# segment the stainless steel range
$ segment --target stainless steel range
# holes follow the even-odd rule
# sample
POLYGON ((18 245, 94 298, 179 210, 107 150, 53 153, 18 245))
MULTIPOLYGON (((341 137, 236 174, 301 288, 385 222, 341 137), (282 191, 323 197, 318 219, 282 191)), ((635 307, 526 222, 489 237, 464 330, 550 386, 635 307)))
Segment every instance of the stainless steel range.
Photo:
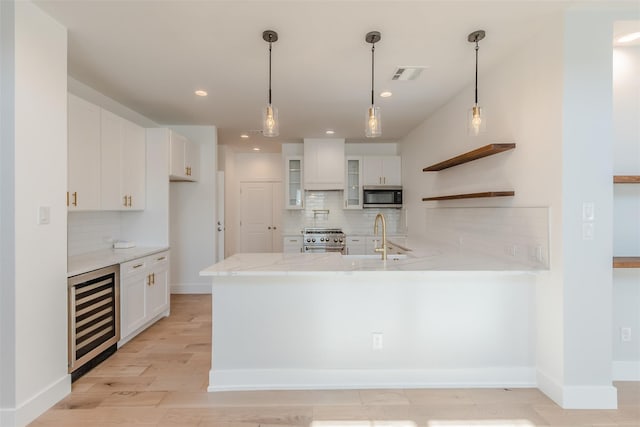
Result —
POLYGON ((308 253, 335 252, 345 253, 345 235, 340 228, 304 228, 303 233, 303 252, 308 253))

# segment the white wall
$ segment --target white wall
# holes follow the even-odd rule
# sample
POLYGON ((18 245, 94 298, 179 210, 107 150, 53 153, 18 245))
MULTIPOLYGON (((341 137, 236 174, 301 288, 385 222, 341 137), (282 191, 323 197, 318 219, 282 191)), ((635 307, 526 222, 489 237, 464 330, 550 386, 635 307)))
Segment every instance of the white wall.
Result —
POLYGON ((170 281, 172 293, 211 293, 210 280, 199 276, 200 271, 216 262, 217 240, 216 222, 217 218, 216 200, 217 184, 217 129, 213 126, 169 126, 174 130, 200 146, 200 177, 198 182, 170 182, 170 223, 171 273, 170 281))
MULTIPOLYGON (((640 46, 614 48, 613 57, 613 121, 614 131, 613 170, 616 175, 636 175, 640 173, 640 46)), ((640 269, 613 269, 613 323, 612 327, 613 341, 613 376, 615 380, 640 380, 640 309, 640 269), (631 341, 622 343, 619 330, 624 327, 632 328, 631 341)), ((613 253, 618 256, 630 256, 640 254, 640 185, 614 185, 613 242, 613 253)))
POLYGON ((14 163, 15 151, 15 117, 14 106, 15 102, 14 23, 14 2, 0 2, 0 171, 0 284, 0 354, 0 425, 13 425, 13 408, 15 408, 15 363, 16 359, 15 344, 15 276, 15 234, 14 230, 15 220, 14 200, 15 190, 15 167, 14 163))
POLYGON ((519 273, 463 272, 371 272, 351 275, 336 274, 247 277, 217 277, 214 281, 213 333, 215 352, 212 362, 209 390, 355 388, 457 387, 530 387, 535 383, 533 321, 534 276, 519 273), (383 350, 372 351, 372 332, 383 333, 383 350))
MULTIPOLYGON (((611 76, 612 24, 615 19, 637 19, 637 11, 588 9, 574 10, 547 20, 536 35, 498 66, 480 74, 480 103, 488 112, 487 132, 475 138, 465 135, 464 115, 472 99, 472 85, 450 101, 406 138, 401 145, 409 231, 418 230, 428 235, 424 214, 426 206, 489 206, 504 207, 548 206, 550 210, 550 271, 540 275, 536 287, 536 363, 539 387, 563 407, 586 408, 611 408, 616 406, 616 391, 611 385, 611 346, 612 290, 611 285, 612 225, 612 81, 611 76), (423 167, 488 143, 514 141, 518 147, 513 151, 433 174, 420 173, 423 167), (514 198, 475 200, 427 204, 418 201, 425 196, 512 188, 516 193, 514 198), (596 205, 595 238, 589 242, 582 239, 582 204, 588 201, 596 205), (584 44, 584 35, 589 33, 589 43, 584 44)), ((491 31, 481 45, 481 49, 490 49, 491 31)))
MULTIPOLYGON (((468 86, 405 138, 400 145, 408 229, 411 234, 422 234, 429 239, 431 231, 427 227, 427 208, 450 207, 550 207, 549 230, 550 245, 549 254, 551 271, 539 274, 535 289, 536 311, 527 311, 524 306, 521 313, 529 313, 536 322, 536 328, 530 331, 536 339, 535 353, 538 372, 561 381, 563 373, 562 358, 562 289, 560 285, 562 273, 561 160, 560 154, 562 122, 562 16, 553 16, 541 25, 538 33, 492 69, 479 72, 479 101, 487 113, 486 132, 474 137, 467 134, 466 117, 473 100, 473 85, 468 86), (421 172, 424 167, 493 142, 515 142, 517 149, 438 172, 421 172), (515 190, 515 197, 437 202, 422 202, 421 198, 426 196, 465 193, 488 190, 515 190)), ((483 51, 491 49, 492 38, 501 36, 485 28, 487 35, 480 48, 480 63, 483 51)), ((468 66, 472 70, 474 58, 473 51, 470 47, 468 66)), ((462 297, 469 306, 475 305, 473 300, 462 297)), ((477 229, 481 229, 484 224, 476 224, 477 229)), ((501 294, 494 294, 494 298, 502 298, 501 294)))
MULTIPOLYGON (((13 314, 13 320, 9 322, 9 328, 14 328, 15 341, 2 350, 15 352, 0 368, 3 372, 2 379, 9 379, 8 386, 3 386, 2 409, 0 424, 9 426, 26 424, 68 393, 70 389, 70 378, 67 372, 67 292, 66 269, 66 207, 63 195, 66 190, 67 92, 67 42, 66 29, 29 2, 16 2, 14 17, 10 16, 12 7, 3 3, 2 11, 3 27, 3 43, 11 43, 12 37, 4 39, 4 23, 13 21, 15 25, 15 98, 12 106, 15 110, 15 134, 13 140, 3 126, 3 149, 13 147, 15 151, 14 169, 15 199, 13 203, 6 198, 12 191, 3 186, 3 210, 13 208, 15 233, 15 247, 11 248, 3 241, 3 259, 7 249, 14 262, 15 279, 4 283, 3 287, 14 287, 14 301, 2 299, 2 310, 13 314), (39 206, 50 207, 50 224, 38 225, 36 221, 39 206)), ((3 341, 10 336, 3 325, 3 341)), ((3 110, 3 123, 8 118, 3 110)))

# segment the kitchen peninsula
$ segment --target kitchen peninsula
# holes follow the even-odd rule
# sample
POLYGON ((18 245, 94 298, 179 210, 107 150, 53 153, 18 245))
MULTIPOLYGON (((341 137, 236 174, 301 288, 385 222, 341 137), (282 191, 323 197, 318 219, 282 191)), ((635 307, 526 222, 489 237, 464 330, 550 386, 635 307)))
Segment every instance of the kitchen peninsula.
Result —
POLYGON ((208 391, 236 390, 428 387, 503 387, 536 386, 533 294, 537 277, 546 274, 544 266, 521 265, 441 247, 424 245, 403 258, 383 261, 378 257, 343 256, 338 253, 304 254, 237 254, 200 272, 212 278, 213 310, 213 348, 208 391))

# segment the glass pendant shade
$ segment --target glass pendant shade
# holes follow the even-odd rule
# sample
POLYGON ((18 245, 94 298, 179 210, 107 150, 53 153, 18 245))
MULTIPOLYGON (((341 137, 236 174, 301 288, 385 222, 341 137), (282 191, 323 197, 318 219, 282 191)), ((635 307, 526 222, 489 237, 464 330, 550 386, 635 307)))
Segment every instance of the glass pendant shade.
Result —
POLYGON ((468 111, 467 125, 468 123, 468 133, 471 135, 477 136, 480 132, 484 132, 486 129, 486 120, 485 113, 484 109, 476 104, 468 111))
POLYGON ((381 129, 381 115, 380 108, 372 105, 368 109, 366 124, 366 137, 372 138, 380 136, 382 134, 381 129))
POLYGON ((263 136, 270 137, 274 137, 279 135, 278 109, 269 103, 263 110, 263 128, 262 132, 263 136))

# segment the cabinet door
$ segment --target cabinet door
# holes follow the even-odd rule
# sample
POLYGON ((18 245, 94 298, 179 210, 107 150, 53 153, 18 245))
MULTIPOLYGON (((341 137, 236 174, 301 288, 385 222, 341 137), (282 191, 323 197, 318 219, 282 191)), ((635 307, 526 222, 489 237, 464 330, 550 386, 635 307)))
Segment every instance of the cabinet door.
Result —
POLYGON ((401 160, 400 156, 390 156, 381 158, 382 163, 382 167, 383 185, 401 185, 401 160))
POLYGON ((377 156, 365 156, 363 160, 363 185, 382 185, 382 161, 381 157, 377 156))
POLYGON ((305 139, 304 144, 304 159, 305 163, 304 176, 304 188, 312 190, 343 190, 345 174, 344 170, 345 146, 343 139, 305 139))
POLYGON ((293 156, 285 158, 285 186, 284 190, 285 194, 285 209, 302 209, 304 205, 304 193, 302 180, 303 176, 303 161, 301 156, 293 156))
POLYGON ((186 171, 186 161, 185 154, 187 139, 181 135, 170 130, 170 177, 174 179, 183 180, 187 178, 186 171))
POLYGON ((69 93, 68 100, 68 188, 69 196, 68 210, 100 210, 100 107, 83 100, 69 93))
POLYGON ((193 142, 187 140, 185 146, 185 163, 187 174, 188 180, 193 181, 199 181, 200 159, 200 145, 193 142))
POLYGON ((151 278, 150 283, 147 288, 146 303, 147 318, 150 319, 166 310, 169 305, 169 272, 168 268, 169 262, 169 257, 168 252, 163 252, 149 257, 150 273, 151 278))
POLYGON ((146 156, 146 134, 145 129, 131 122, 125 120, 123 126, 123 135, 121 167, 121 193, 123 197, 127 197, 127 204, 129 209, 143 210, 145 208, 146 156))
POLYGON ((128 204, 124 197, 121 187, 122 177, 122 149, 124 137, 124 120, 109 111, 101 110, 101 210, 120 210, 127 209, 128 204))
POLYGON ((351 237, 347 236, 346 243, 347 254, 352 255, 364 255, 366 252, 366 237, 360 236, 355 236, 351 237))
POLYGON ((121 304, 121 337, 126 338, 138 328, 142 326, 147 320, 146 303, 146 288, 148 285, 148 276, 144 260, 135 260, 121 265, 121 270, 120 277, 121 281, 120 286, 121 292, 120 296, 121 304))
POLYGON ((283 240, 283 253, 298 253, 302 252, 302 246, 303 240, 302 236, 285 236, 283 240))
POLYGON ((346 161, 346 173, 344 195, 344 205, 345 209, 362 209, 362 157, 358 156, 347 156, 346 161))

